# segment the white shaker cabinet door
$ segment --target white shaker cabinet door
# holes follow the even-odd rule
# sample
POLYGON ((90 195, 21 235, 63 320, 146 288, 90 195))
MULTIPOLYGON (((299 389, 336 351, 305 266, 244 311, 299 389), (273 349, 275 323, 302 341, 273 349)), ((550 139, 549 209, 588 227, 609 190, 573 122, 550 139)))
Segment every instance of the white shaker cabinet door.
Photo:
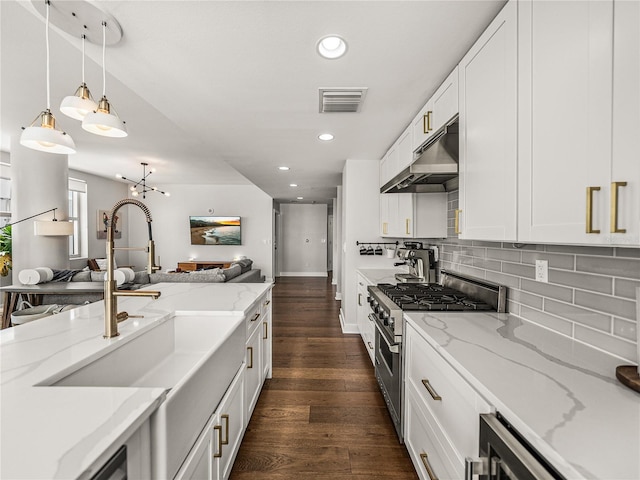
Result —
POLYGON ((611 244, 640 246, 640 1, 616 1, 614 8, 614 43, 612 156, 611 176, 612 204, 609 231, 611 235, 611 244))
POLYGON ((517 2, 511 0, 500 12, 459 64, 460 140, 460 203, 458 215, 460 228, 460 238, 499 241, 515 241, 517 221, 517 8, 517 2))
POLYGON ((519 106, 520 136, 519 140, 520 190, 519 241, 558 243, 580 243, 603 244, 609 242, 608 215, 610 188, 612 81, 613 1, 521 2, 519 6, 520 29, 519 64, 520 89, 519 106))

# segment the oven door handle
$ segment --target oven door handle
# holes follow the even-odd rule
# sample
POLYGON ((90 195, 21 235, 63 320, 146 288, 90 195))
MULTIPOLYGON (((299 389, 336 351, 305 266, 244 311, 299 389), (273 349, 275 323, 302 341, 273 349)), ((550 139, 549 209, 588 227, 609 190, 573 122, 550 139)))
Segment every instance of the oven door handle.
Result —
POLYGON ((374 317, 376 329, 379 331, 381 337, 387 345, 390 352, 397 354, 399 353, 399 344, 392 341, 387 337, 388 333, 379 325, 379 320, 375 317, 374 317))

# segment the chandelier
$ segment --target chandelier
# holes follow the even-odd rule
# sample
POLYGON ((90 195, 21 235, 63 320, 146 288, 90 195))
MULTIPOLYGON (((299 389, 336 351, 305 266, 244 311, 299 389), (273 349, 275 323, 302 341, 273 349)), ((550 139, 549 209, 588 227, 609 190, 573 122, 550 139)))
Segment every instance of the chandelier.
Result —
POLYGON ((137 181, 132 180, 125 177, 120 174, 116 174, 117 178, 125 180, 132 183, 130 189, 132 197, 138 197, 141 193, 143 198, 146 198, 146 193, 149 192, 154 191, 166 196, 170 196, 171 193, 160 190, 156 187, 148 187, 146 183, 147 177, 157 170, 154 168, 152 168, 147 172, 148 163, 144 162, 140 162, 143 167, 143 175, 141 179, 137 181))

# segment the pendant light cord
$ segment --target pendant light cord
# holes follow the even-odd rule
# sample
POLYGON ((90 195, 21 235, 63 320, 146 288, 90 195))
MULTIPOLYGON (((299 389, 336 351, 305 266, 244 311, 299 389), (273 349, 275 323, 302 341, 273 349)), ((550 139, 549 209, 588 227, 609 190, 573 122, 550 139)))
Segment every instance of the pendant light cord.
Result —
POLYGON ((82 40, 82 83, 84 86, 85 82, 85 43, 86 35, 84 34, 81 36, 82 40))
POLYGON ((46 67, 47 97, 47 110, 51 110, 50 99, 50 60, 49 37, 49 17, 50 3, 48 0, 46 3, 47 6, 46 11, 46 31, 45 35, 46 45, 46 67))
POLYGON ((107 96, 106 95, 106 66, 105 62, 106 40, 106 22, 102 22, 103 30, 103 46, 102 53, 103 75, 103 97, 107 96))

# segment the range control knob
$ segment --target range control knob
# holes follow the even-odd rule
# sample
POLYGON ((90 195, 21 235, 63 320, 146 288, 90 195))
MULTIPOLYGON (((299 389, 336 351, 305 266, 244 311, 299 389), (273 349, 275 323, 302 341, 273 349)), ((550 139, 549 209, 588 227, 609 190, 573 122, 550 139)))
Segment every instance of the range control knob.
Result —
POLYGON ((395 323, 394 317, 389 317, 387 321, 385 322, 388 326, 393 327, 395 323))

